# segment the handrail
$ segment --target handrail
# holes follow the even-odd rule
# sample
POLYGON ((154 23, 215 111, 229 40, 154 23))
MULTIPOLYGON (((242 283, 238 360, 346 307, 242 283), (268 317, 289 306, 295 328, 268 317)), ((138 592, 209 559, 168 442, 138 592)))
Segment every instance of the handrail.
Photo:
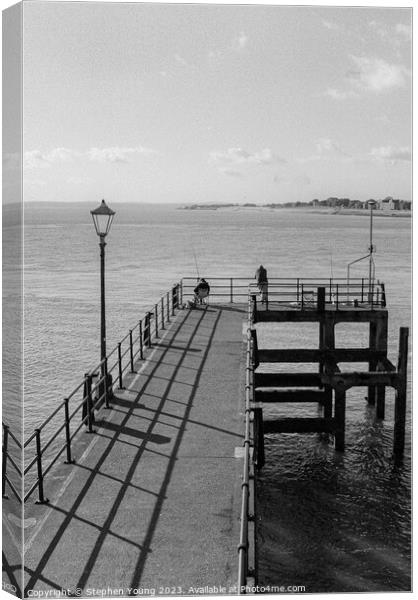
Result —
POLYGON ((240 535, 238 547, 238 595, 244 594, 247 584, 247 580, 250 573, 248 557, 249 553, 249 544, 248 525, 250 517, 249 513, 250 495, 250 456, 252 440, 251 439, 251 419, 253 410, 251 404, 253 397, 253 382, 254 358, 253 337, 251 334, 252 310, 252 304, 250 296, 248 302, 248 324, 247 333, 246 366, 245 401, 245 417, 244 452, 244 457, 242 481, 242 490, 240 520, 240 535))
POLYGON ((146 316, 138 321, 100 363, 86 373, 85 377, 23 443, 19 442, 7 424, 3 423, 3 468, 2 485, 3 497, 7 498, 6 493, 6 484, 20 502, 26 502, 34 492, 38 488, 39 503, 47 502, 44 496, 43 479, 66 449, 67 451, 67 463, 75 462, 71 459, 71 442, 83 426, 88 426, 92 431, 93 413, 105 403, 107 408, 109 398, 116 384, 122 385, 123 374, 129 369, 133 372, 135 358, 139 356, 142 361, 144 357, 144 347, 151 347, 154 340, 159 334, 158 322, 163 330, 170 322, 170 315, 175 316, 175 310, 181 307, 182 299, 182 285, 180 281, 172 286, 153 307, 145 312, 146 316), (10 464, 21 477, 22 472, 8 451, 9 440, 12 440, 20 451, 24 450, 35 443, 34 453, 23 470, 23 477, 36 467, 38 474, 36 480, 30 484, 29 490, 21 496, 6 473, 10 464), (42 458, 53 443, 64 431, 65 442, 50 459, 48 465, 44 468, 42 458), (63 420, 44 444, 41 434, 64 408, 63 420), (81 422, 72 433, 70 425, 76 414, 83 410, 81 422), (83 389, 82 400, 69 410, 69 402, 83 389), (109 360, 117 351, 120 355, 114 364, 109 368, 109 360), (120 366, 120 372, 116 377, 112 377, 120 366), (93 384, 92 378, 102 373, 93 384), (86 380, 91 382, 86 389, 86 380), (138 335, 133 335, 134 331, 138 331, 138 335))
MULTIPOLYGON (((9 464, 16 470, 17 465, 10 456, 8 445, 10 439, 23 453, 32 444, 36 445, 34 456, 30 457, 28 465, 23 469, 23 475, 27 474, 37 465, 39 475, 35 486, 25 495, 25 501, 38 486, 40 499, 43 499, 43 475, 42 456, 56 438, 64 431, 67 456, 71 458, 71 442, 84 423, 92 432, 93 412, 101 407, 103 402, 107 408, 115 385, 123 386, 123 376, 129 368, 133 373, 134 361, 137 356, 142 360, 144 356, 144 349, 151 347, 153 342, 167 326, 174 311, 183 305, 183 297, 196 286, 196 277, 184 277, 165 294, 152 307, 145 311, 145 316, 137 322, 103 360, 87 372, 86 376, 22 444, 11 431, 9 425, 3 424, 3 475, 2 484, 4 497, 6 484, 10 485, 7 469, 9 464), (63 420, 46 444, 42 444, 41 434, 64 408, 63 420), (82 422, 72 433, 70 424, 75 416, 83 408, 82 422), (69 402, 84 388, 81 401, 70 409, 69 402), (109 359, 116 354, 118 355, 114 364, 109 367, 109 359), (101 372, 101 377, 93 384, 92 377, 101 372), (85 388, 87 379, 91 381, 90 389, 85 388), (140 334, 132 336, 137 329, 140 334)), ((305 296, 309 293, 315 300, 317 287, 325 287, 328 302, 336 304, 336 308, 342 305, 341 298, 352 298, 353 303, 360 302, 366 307, 386 306, 385 285, 379 282, 373 287, 373 292, 365 297, 364 278, 352 279, 348 290, 346 278, 269 278, 269 301, 274 303, 297 302, 303 307, 310 302, 305 296)), ((253 278, 243 277, 208 277, 211 287, 211 296, 228 297, 231 303, 238 298, 247 298, 250 314, 252 309, 251 297, 256 287, 253 278)), ((63 452, 62 448, 53 461, 63 452)))
MULTIPOLYGON (((373 279, 373 285, 369 293, 365 293, 365 278, 352 278, 348 285, 346 277, 322 278, 282 278, 270 277, 268 283, 268 301, 284 304, 310 304, 305 301, 304 295, 310 292, 315 293, 318 287, 325 287, 327 303, 335 305, 337 296, 339 306, 356 303, 373 307, 385 307, 384 284, 373 279), (343 295, 347 296, 346 300, 342 301, 343 295)), ((252 277, 213 277, 207 276, 206 278, 210 286, 211 301, 224 301, 227 297, 230 302, 239 301, 244 302, 248 294, 248 288, 254 292, 259 288, 252 277)), ((185 277, 181 279, 183 293, 192 295, 196 284, 196 277, 185 277)))

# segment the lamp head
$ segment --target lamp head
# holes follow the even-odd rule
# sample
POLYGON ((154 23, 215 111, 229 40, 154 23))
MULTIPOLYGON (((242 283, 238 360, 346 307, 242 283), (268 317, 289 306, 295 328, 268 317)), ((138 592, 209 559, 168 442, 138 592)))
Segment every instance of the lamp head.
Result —
POLYGON ((99 207, 94 210, 90 211, 92 216, 96 231, 97 235, 103 238, 109 233, 110 229, 115 213, 115 212, 107 206, 104 199, 103 199, 99 207))

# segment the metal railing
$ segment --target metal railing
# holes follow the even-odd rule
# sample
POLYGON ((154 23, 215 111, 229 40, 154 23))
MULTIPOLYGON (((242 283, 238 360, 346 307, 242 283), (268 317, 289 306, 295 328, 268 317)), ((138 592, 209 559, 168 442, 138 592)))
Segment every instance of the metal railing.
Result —
MULTIPOLYGON (((73 463, 72 442, 84 425, 91 434, 94 430, 94 413, 103 406, 109 408, 114 385, 123 388, 126 371, 133 372, 135 360, 144 358, 144 352, 164 330, 175 310, 182 305, 188 294, 192 296, 196 281, 196 277, 185 277, 161 298, 128 332, 103 361, 85 374, 84 378, 70 394, 66 397, 40 426, 36 428, 27 440, 22 444, 10 430, 9 425, 3 423, 2 491, 5 498, 8 487, 19 501, 26 502, 38 488, 38 502, 46 502, 43 482, 45 477, 65 451, 67 464, 73 463), (29 489, 21 493, 11 479, 10 469, 18 476, 29 482, 29 489), (74 429, 74 418, 81 412, 80 423, 74 429), (25 459, 24 466, 18 467, 22 453, 25 459), (24 479, 36 470, 36 478, 24 479), (53 423, 59 420, 59 425, 53 429, 53 423), (83 397, 76 405, 80 392, 83 397), (51 429, 51 435, 44 441, 51 429), (9 448, 13 443, 13 453, 9 448)), ((317 288, 325 287, 326 302, 338 309, 348 305, 357 305, 374 308, 387 305, 384 284, 373 280, 371 288, 368 279, 351 279, 349 283, 343 278, 318 279, 296 278, 270 278, 266 307, 277 304, 302 309, 317 305, 317 288)), ((237 277, 206 277, 211 286, 210 301, 245 302, 258 291, 253 278, 237 277)))
POLYGON ((113 396, 113 390, 116 385, 123 390, 126 371, 134 372, 136 358, 143 361, 145 351, 151 346, 170 322, 176 311, 182 304, 182 295, 181 284, 177 283, 157 302, 128 332, 109 354, 97 366, 86 373, 83 380, 76 387, 56 408, 40 426, 36 428, 23 445, 10 430, 10 426, 3 422, 2 467, 2 496, 7 499, 7 486, 21 504, 25 502, 38 490, 38 503, 47 503, 44 492, 44 479, 62 454, 66 454, 66 465, 74 462, 72 455, 72 442, 82 428, 86 427, 88 433, 94 433, 95 412, 103 406, 108 409, 113 396), (29 456, 26 466, 20 468, 9 449, 11 439, 22 460, 29 456), (24 482, 20 493, 9 476, 10 466, 24 482), (35 481, 30 481, 28 490, 24 489, 25 478, 36 470, 35 481), (44 439, 58 418, 59 424, 45 442, 44 439), (81 413, 80 422, 74 428, 74 418, 81 413), (82 393, 82 399, 75 405, 76 399, 82 393), (52 447, 54 443, 58 445, 58 449, 52 447))
POLYGON ((254 467, 251 460, 251 451, 253 448, 253 437, 251 429, 254 395, 254 339, 251 333, 251 328, 252 308, 250 300, 248 303, 248 320, 246 354, 245 406, 244 455, 242 482, 241 512, 240 515, 240 535, 238 549, 238 593, 242 595, 245 591, 249 577, 254 575, 253 569, 250 568, 249 561, 250 549, 255 556, 255 548, 251 546, 251 541, 254 546, 255 536, 250 542, 249 529, 249 525, 250 521, 254 521, 254 506, 251 512, 250 504, 255 502, 254 482, 252 472, 254 467))
MULTIPOLYGON (((272 303, 276 305, 287 305, 291 308, 299 308, 303 309, 316 305, 316 296, 318 287, 325 287, 325 302, 332 305, 337 309, 347 306, 364 306, 372 309, 386 306, 386 297, 384 283, 374 279, 370 283, 368 278, 351 278, 349 282, 345 277, 340 278, 269 278, 266 293, 266 307, 272 303)), ((208 277, 205 278, 210 285, 210 302, 247 302, 248 293, 258 293, 258 287, 253 278, 237 277, 208 277)), ((193 296, 193 291, 197 283, 196 277, 186 277, 181 280, 184 297, 193 296)))

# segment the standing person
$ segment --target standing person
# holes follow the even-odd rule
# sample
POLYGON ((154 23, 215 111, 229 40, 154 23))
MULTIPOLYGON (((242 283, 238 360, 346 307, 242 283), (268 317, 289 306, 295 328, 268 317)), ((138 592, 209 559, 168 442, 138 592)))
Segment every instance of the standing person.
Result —
POLYGON ((267 274, 267 270, 261 264, 256 271, 255 276, 259 290, 260 294, 261 302, 263 303, 267 302, 268 282, 267 274))

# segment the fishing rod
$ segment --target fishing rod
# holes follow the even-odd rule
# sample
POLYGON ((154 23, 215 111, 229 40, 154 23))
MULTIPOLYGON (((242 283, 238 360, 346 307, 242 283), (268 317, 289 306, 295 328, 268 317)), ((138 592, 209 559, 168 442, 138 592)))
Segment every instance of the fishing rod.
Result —
POLYGON ((192 244, 192 249, 195 262, 195 264, 197 275, 198 280, 200 280, 199 270, 198 265, 197 259, 194 247, 192 244))

